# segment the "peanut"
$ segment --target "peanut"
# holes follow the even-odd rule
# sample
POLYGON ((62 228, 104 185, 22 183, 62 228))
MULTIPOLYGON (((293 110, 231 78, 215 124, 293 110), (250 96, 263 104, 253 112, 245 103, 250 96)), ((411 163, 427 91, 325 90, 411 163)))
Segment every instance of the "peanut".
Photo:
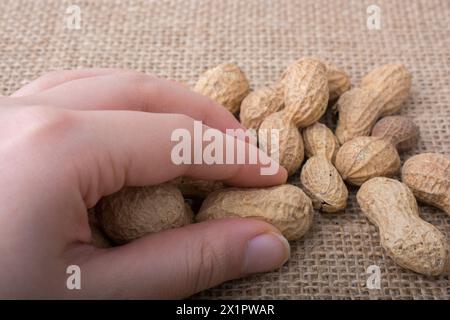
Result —
POLYGON ((284 167, 288 172, 289 176, 297 171, 304 159, 304 149, 301 135, 297 127, 296 127, 290 122, 284 118, 282 112, 277 112, 267 117, 260 126, 259 135, 259 140, 260 148, 270 155, 278 154, 280 165, 284 167), (272 130, 279 130, 279 144, 273 143, 271 136, 272 130), (273 149, 273 147, 278 147, 278 149, 273 149))
POLYGON ((203 221, 211 219, 232 218, 253 218, 265 221, 275 226, 288 240, 292 240, 300 238, 309 230, 312 225, 314 212, 311 201, 300 188, 290 185, 281 185, 281 186, 259 189, 231 188, 219 190, 209 195, 205 200, 196 218, 197 221, 203 221))
POLYGON ((325 156, 331 163, 334 163, 336 154, 339 148, 339 144, 336 137, 330 129, 325 125, 321 123, 317 122, 316 123, 304 129, 302 133, 306 156, 310 157, 321 154, 325 156))
MULTIPOLYGON (((325 66, 327 71, 327 75, 329 95, 329 102, 333 102, 337 100, 344 92, 350 90, 351 86, 350 78, 346 72, 338 67, 334 64, 330 62, 321 61, 325 66)), ((296 65, 300 60, 298 60, 290 65, 283 73, 275 86, 276 91, 277 91, 279 96, 284 97, 285 83, 286 83, 287 75, 291 69, 291 67, 296 65)), ((313 58, 311 59, 321 60, 317 58, 313 58)))
POLYGON ((92 234, 91 243, 94 247, 101 248, 107 248, 111 247, 111 243, 97 225, 93 224, 90 224, 91 234, 92 234))
POLYGON ((411 76, 404 66, 399 64, 388 64, 375 69, 362 79, 362 88, 355 88, 348 91, 341 95, 336 105, 339 115, 338 124, 336 130, 336 135, 341 145, 355 137, 369 135, 376 121, 381 117, 393 114, 399 111, 403 103, 408 96, 411 85, 411 76))
POLYGON ((427 276, 435 276, 446 272, 450 265, 450 252, 445 237, 437 228, 420 218, 418 205, 411 190, 404 184, 396 180, 380 177, 376 177, 364 183, 357 194, 357 200, 363 212, 369 220, 378 227, 382 246, 386 251, 388 256, 401 266, 427 276))
POLYGON ((88 213, 89 225, 91 232, 91 245, 98 248, 108 248, 112 246, 111 243, 101 229, 97 220, 95 212, 95 208, 92 208, 88 210, 88 213))
POLYGON ((334 160, 338 145, 337 140, 331 130, 321 123, 316 123, 304 129, 303 134, 306 152, 309 158, 304 165, 301 171, 300 179, 305 192, 312 200, 315 209, 319 209, 325 212, 334 212, 339 211, 345 208, 348 196, 348 191, 340 175, 332 163, 334 160))
POLYGON ((266 87, 261 89, 250 92, 244 99, 241 104, 240 119, 241 123, 248 129, 253 129, 257 130, 261 124, 264 119, 271 114, 280 110, 283 106, 283 97, 277 94, 276 90, 270 87, 266 87))
POLYGON ((321 210, 325 212, 335 212, 343 210, 346 206, 348 195, 348 191, 340 175, 336 169, 326 157, 321 155, 311 157, 307 160, 302 169, 300 177, 303 188, 305 192, 312 200, 315 209, 321 210))
POLYGON ((344 92, 350 90, 351 86, 350 78, 346 72, 338 67, 332 63, 326 62, 327 73, 329 93, 329 102, 333 102, 337 100, 344 92))
POLYGON ((417 125, 412 121, 406 117, 402 116, 388 116, 381 119, 377 122, 373 128, 372 132, 372 136, 384 138, 389 140, 396 148, 400 152, 409 150, 416 146, 418 142, 419 136, 419 129, 417 125))
POLYGON ((409 158, 405 163, 402 169, 402 180, 413 192, 418 199, 423 202, 439 208, 450 215, 450 157, 442 154, 434 153, 424 153, 409 158))
POLYGON ((408 148, 412 148, 417 141, 419 131, 417 126, 410 120, 404 117, 399 116, 394 118, 382 119, 374 131, 377 136, 364 137, 366 136, 357 137, 345 143, 338 151, 335 164, 343 179, 355 185, 361 185, 364 181, 377 176, 392 176, 399 172, 400 166, 400 158, 395 146, 400 146, 404 150, 408 148))
POLYGON ((412 76, 402 64, 386 64, 374 69, 361 80, 361 87, 368 88, 377 94, 383 102, 383 106, 380 115, 381 117, 393 114, 399 111, 402 105, 408 97, 411 86, 412 76))
POLYGON ((286 117, 298 127, 306 127, 319 120, 326 110, 329 96, 328 87, 327 69, 324 63, 315 59, 306 58, 300 60, 291 66, 286 76, 284 91, 284 100, 285 106, 283 111, 286 117))
POLYGON ((349 141, 342 145, 337 154, 335 163, 336 167, 343 179, 355 185, 360 185, 371 178, 379 176, 394 176, 400 170, 400 158, 396 149, 390 142, 384 139, 375 137, 360 136, 349 141))
POLYGON ((272 129, 281 130, 279 152, 280 164, 287 168, 289 175, 297 171, 303 160, 303 142, 300 134, 296 131, 298 127, 305 127, 310 125, 317 121, 324 113, 326 109, 328 100, 328 84, 325 65, 321 61, 307 58, 309 59, 303 59, 290 66, 282 82, 284 83, 284 101, 285 105, 284 109, 266 118, 261 124, 260 129, 267 129, 264 131, 259 130, 259 137, 263 150, 271 154, 266 142, 271 139, 266 136, 271 134, 272 129), (293 151, 298 152, 302 154, 293 154, 293 151))
POLYGON ((119 244, 125 243, 148 234, 171 228, 178 227, 191 223, 193 219, 191 213, 187 212, 182 194, 174 185, 167 184, 157 186, 141 187, 127 187, 112 195, 106 197, 101 200, 96 209, 98 219, 107 236, 115 242, 119 244))
POLYGON ((215 191, 224 187, 223 183, 219 181, 211 181, 199 179, 196 179, 188 177, 179 177, 171 181, 174 185, 178 187, 184 197, 193 198, 205 198, 209 194, 214 191, 215 191))
POLYGON ((208 97, 227 108, 232 113, 237 113, 241 103, 250 90, 249 83, 244 73, 237 65, 230 63, 224 63, 208 70, 200 76, 193 90, 208 97))

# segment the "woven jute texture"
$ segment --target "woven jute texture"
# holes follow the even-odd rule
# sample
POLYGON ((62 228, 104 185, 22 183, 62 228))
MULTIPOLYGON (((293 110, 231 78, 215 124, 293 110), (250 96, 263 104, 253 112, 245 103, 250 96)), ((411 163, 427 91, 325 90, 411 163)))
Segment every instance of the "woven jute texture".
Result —
MULTIPOLYGON (((412 92, 401 113, 409 116, 420 126, 421 139, 417 148, 402 156, 403 160, 414 154, 427 151, 450 154, 450 1, 444 0, 403 1, 293 0, 231 0, 115 1, 111 0, 69 1, 1 0, 0 5, 0 93, 6 95, 45 72, 53 70, 86 67, 121 67, 159 75, 193 84, 200 73, 208 67, 227 61, 236 62, 246 73, 254 88, 272 83, 288 64, 299 57, 313 55, 332 61, 347 70, 354 85, 373 67, 389 62, 402 62, 413 74, 412 92), (367 7, 375 2, 380 8, 381 30, 369 30, 367 26, 367 7), (68 29, 66 9, 76 3, 81 10, 81 29, 68 29)), ((378 233, 362 214, 355 200, 355 189, 350 189, 351 193, 347 210, 340 214, 316 214, 314 228, 302 239, 293 243, 291 260, 277 271, 230 282, 198 294, 194 298, 278 299, 448 299, 450 295, 449 274, 432 278, 422 276, 396 266, 380 247, 378 233), (369 289, 366 284, 368 277, 366 270, 371 265, 378 265, 381 271, 381 289, 369 289)), ((450 219, 444 212, 422 205, 422 217, 436 226, 450 238, 450 219)))

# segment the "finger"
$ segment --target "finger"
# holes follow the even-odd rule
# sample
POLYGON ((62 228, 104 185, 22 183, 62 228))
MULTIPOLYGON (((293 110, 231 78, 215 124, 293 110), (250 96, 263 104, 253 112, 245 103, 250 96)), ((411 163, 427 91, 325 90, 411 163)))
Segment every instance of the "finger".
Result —
POLYGON ((155 299, 182 298, 232 279, 239 278, 250 274, 270 271, 279 267, 288 260, 290 249, 287 240, 281 236, 275 228, 261 221, 242 219, 225 219, 195 224, 147 236, 126 245, 101 251, 81 265, 83 286, 82 294, 86 297, 107 298, 151 298, 155 299))
POLYGON ((86 78, 67 82, 55 87, 30 97, 23 97, 23 103, 38 105, 51 105, 69 109, 88 110, 96 109, 119 110, 130 110, 161 113, 177 113, 187 115, 208 125, 224 132, 227 129, 244 128, 228 110, 206 97, 193 92, 176 82, 134 72, 126 72, 96 77, 86 78))
POLYGON ((211 128, 194 123, 194 119, 181 115, 154 114, 142 112, 120 111, 92 111, 88 112, 73 112, 79 124, 75 145, 65 143, 66 155, 78 161, 80 188, 88 208, 96 203, 101 197, 117 191, 124 186, 138 186, 159 184, 183 175, 208 180, 220 180, 232 185, 248 187, 269 186, 284 183, 287 177, 286 170, 280 166, 255 146, 211 128), (215 134, 217 141, 222 141, 222 146, 229 146, 227 150, 218 149, 216 154, 223 153, 214 163, 207 163, 205 155, 205 147, 212 143, 202 141, 202 133, 211 132, 215 134), (231 161, 226 162, 226 153, 231 151, 236 155, 243 155, 241 163, 236 162, 237 156, 231 161), (179 161, 175 147, 183 144, 184 152, 189 156, 179 161), (172 134, 179 129, 185 134, 182 139, 174 141, 172 134), (262 168, 271 169, 266 173, 262 168), (252 160, 251 155, 257 155, 252 160))
POLYGON ((9 96, 12 97, 19 97, 37 94, 38 93, 57 86, 63 83, 84 78, 93 77, 115 73, 122 72, 126 72, 122 69, 108 68, 94 68, 92 69, 65 70, 49 72, 41 76, 35 80, 25 85, 18 90, 9 96))

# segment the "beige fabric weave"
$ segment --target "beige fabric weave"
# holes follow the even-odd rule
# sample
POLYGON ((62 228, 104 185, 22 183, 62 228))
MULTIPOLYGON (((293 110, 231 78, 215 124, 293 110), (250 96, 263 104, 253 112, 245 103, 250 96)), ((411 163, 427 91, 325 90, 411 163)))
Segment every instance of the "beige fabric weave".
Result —
MULTIPOLYGON (((421 129, 421 140, 418 147, 402 158, 427 150, 450 154, 450 2, 446 0, 403 1, 343 0, 338 1, 314 0, 221 0, 175 0, 171 1, 139 0, 108 1, 104 0, 74 1, 81 9, 81 30, 71 30, 66 27, 66 9, 72 1, 1 0, 0 8, 0 93, 6 95, 46 71, 82 67, 123 67, 153 73, 193 84, 198 76, 206 67, 232 60, 244 69, 254 88, 271 83, 290 62, 299 57, 313 55, 333 61, 348 71, 355 85, 370 68, 389 62, 403 62, 413 75, 412 93, 402 112, 415 120, 421 129), (366 7, 374 2, 381 7, 381 30, 368 30, 366 7)), ((316 214, 315 226, 302 240, 292 243, 292 256, 289 262, 277 271, 227 283, 199 294, 195 298, 359 299, 366 298, 404 299, 448 299, 450 295, 449 275, 429 279, 398 267, 383 253, 376 229, 362 215, 355 200, 355 189, 352 190, 348 208, 344 214, 316 214), (367 289, 366 284, 366 267, 374 264, 381 267, 381 289, 367 289)), ((423 207, 423 218, 445 232, 450 242, 450 216, 430 207, 423 207)))

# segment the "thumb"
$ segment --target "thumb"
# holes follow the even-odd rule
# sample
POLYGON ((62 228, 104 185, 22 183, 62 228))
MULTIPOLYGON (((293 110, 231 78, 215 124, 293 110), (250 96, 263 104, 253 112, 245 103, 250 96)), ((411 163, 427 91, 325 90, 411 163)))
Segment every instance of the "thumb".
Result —
POLYGON ((246 219, 224 219, 195 224, 150 235, 123 246, 105 250, 100 250, 83 265, 83 292, 87 297, 122 298, 183 298, 226 281, 254 273, 265 272, 279 267, 289 258, 290 248, 286 239, 272 226, 262 221, 246 219))

